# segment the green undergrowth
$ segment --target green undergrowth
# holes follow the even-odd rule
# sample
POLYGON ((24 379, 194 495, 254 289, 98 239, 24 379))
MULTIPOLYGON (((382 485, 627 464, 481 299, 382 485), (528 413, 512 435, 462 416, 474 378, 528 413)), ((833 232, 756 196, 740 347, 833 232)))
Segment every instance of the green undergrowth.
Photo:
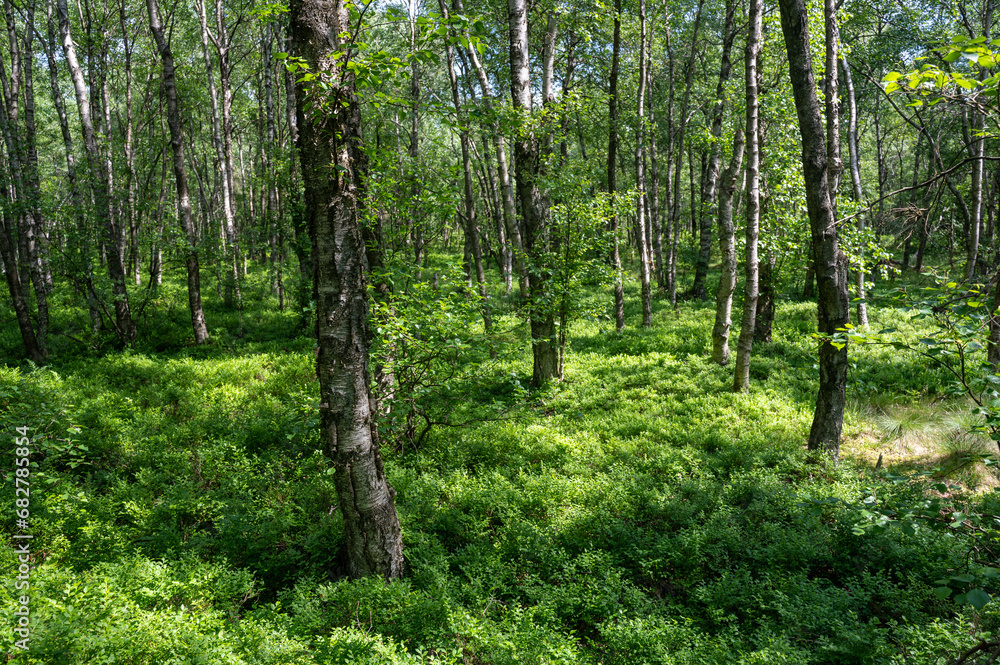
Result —
MULTIPOLYGON (((712 310, 694 303, 656 304, 653 330, 638 330, 634 285, 629 285, 629 328, 617 334, 606 319, 583 319, 572 328, 564 381, 530 392, 530 356, 515 302, 496 296, 496 327, 507 340, 495 361, 473 351, 439 396, 451 415, 418 445, 385 445, 384 454, 403 528, 408 576, 398 583, 343 579, 342 536, 330 466, 320 450, 312 344, 291 314, 274 314, 268 297, 248 306, 241 338, 238 313, 217 311, 215 343, 204 350, 187 347, 183 308, 163 315, 162 349, 151 338, 131 351, 90 351, 67 344, 48 368, 0 368, 0 423, 7 434, 24 425, 34 433, 32 493, 31 651, 13 652, 13 611, 5 611, 0 648, 24 663, 244 664, 407 663, 557 664, 942 663, 1000 628, 996 602, 979 611, 935 596, 935 580, 967 571, 967 547, 953 536, 925 530, 857 530, 848 510, 803 508, 812 499, 857 502, 878 479, 848 455, 839 465, 809 462, 804 448, 815 398, 815 304, 780 303, 772 342, 755 345, 749 394, 733 395, 731 371, 710 362, 712 310)), ((896 350, 852 347, 851 397, 844 435, 890 441, 897 430, 877 428, 876 395, 889 395, 899 405, 935 399, 946 377, 896 350)), ((872 306, 872 325, 915 331, 906 314, 872 306)), ((4 506, 12 505, 13 446, 0 452, 4 506)), ((915 484, 880 484, 880 493, 904 500, 922 492, 915 484)), ((5 572, 0 592, 4 608, 15 607, 13 575, 5 572)), ((11 548, 4 548, 0 570, 17 569, 11 548)), ((968 500, 995 505, 996 492, 968 500)), ((4 512, 5 530, 14 533, 12 511, 4 512)))

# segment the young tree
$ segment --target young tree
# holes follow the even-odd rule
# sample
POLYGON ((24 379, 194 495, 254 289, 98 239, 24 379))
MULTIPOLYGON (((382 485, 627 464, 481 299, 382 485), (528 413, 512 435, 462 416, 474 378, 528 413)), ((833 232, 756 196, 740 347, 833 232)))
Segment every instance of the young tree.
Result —
MULTIPOLYGON (((538 261, 547 253, 549 201, 539 182, 545 156, 536 131, 531 127, 522 127, 514 142, 515 180, 524 223, 523 243, 528 262, 533 268, 529 277, 529 313, 533 359, 533 385, 540 386, 557 377, 559 364, 554 312, 548 301, 547 292, 548 269, 538 261)), ((529 46, 527 5, 525 0, 508 0, 511 89, 514 109, 524 123, 532 122, 532 96, 529 57, 529 46)), ((552 59, 543 58, 545 68, 543 72, 543 91, 551 91, 552 59)), ((554 20, 551 16, 547 26, 547 32, 555 31, 554 20)))
POLYGON ((77 57, 75 44, 71 35, 69 13, 66 0, 57 0, 57 13, 65 58, 72 78, 83 135, 96 214, 104 235, 108 273, 111 282, 115 313, 115 332, 122 343, 131 344, 135 337, 135 327, 132 317, 123 259, 123 238, 112 214, 111 205, 111 173, 101 153, 91 111, 90 95, 94 89, 94 85, 88 85, 77 57))
POLYGON ((167 105, 167 120, 170 131, 170 141, 173 154, 173 167, 176 184, 179 219, 187 244, 186 253, 187 285, 190 315, 196 344, 202 344, 208 341, 209 336, 202 307, 200 283, 200 271, 198 249, 198 238, 192 213, 185 162, 185 150, 172 50, 164 34, 156 0, 146 0, 151 30, 162 60, 163 72, 163 87, 167 105))
MULTIPOLYGON (((618 131, 618 95, 621 35, 621 0, 615 0, 614 11, 614 26, 608 102, 609 106, 609 130, 607 168, 608 191, 613 203, 617 185, 617 163, 619 136, 618 131)), ((617 214, 613 212, 610 220, 609 229, 611 236, 611 267, 614 272, 614 306, 616 330, 620 331, 624 329, 624 296, 621 260, 619 246, 619 222, 617 214)))
POLYGON ((637 99, 637 135, 635 155, 635 168, 638 193, 637 197, 635 233, 639 252, 642 311, 642 326, 649 329, 652 325, 652 309, 651 296, 649 239, 647 235, 647 201, 645 167, 645 157, 646 115, 645 111, 647 75, 647 29, 645 0, 639 0, 640 41, 639 60, 639 75, 637 99))
POLYGON ((734 142, 732 159, 719 178, 718 208, 719 240, 722 258, 721 274, 716 292, 716 316, 713 331, 713 360, 721 366, 727 365, 730 356, 729 339, 731 324, 732 297, 735 290, 737 279, 737 257, 733 219, 733 200, 742 166, 744 146, 744 133, 742 128, 737 128, 734 142))
POLYGON ((290 7, 291 32, 295 55, 307 65, 312 81, 299 80, 296 95, 299 147, 309 229, 313 246, 318 349, 317 366, 321 398, 321 423, 327 454, 335 466, 335 483, 345 528, 348 573, 353 577, 376 575, 390 580, 402 576, 403 568, 401 531, 393 500, 395 492, 387 482, 378 444, 369 374, 369 310, 365 264, 365 247, 359 221, 363 161, 360 106, 354 88, 354 75, 344 66, 353 45, 347 4, 340 0, 292 0, 290 7))
MULTIPOLYGON (((808 15, 804 0, 780 0, 781 25, 788 55, 790 75, 802 141, 802 161, 817 283, 819 332, 831 336, 849 322, 849 306, 847 290, 847 259, 839 249, 836 221, 831 195, 826 140, 813 71, 808 28, 808 15)), ((847 345, 822 341, 819 349, 820 381, 815 412, 809 439, 809 449, 825 451, 834 458, 838 457, 846 393, 847 345)), ((837 68, 835 59, 826 66, 837 68)))
POLYGON ((762 37, 762 0, 751 0, 749 12, 749 30, 745 62, 747 167, 746 180, 747 205, 746 212, 746 228, 744 304, 734 375, 734 392, 746 392, 749 388, 749 375, 750 357, 752 348, 758 296, 758 243, 760 212, 760 195, 759 182, 760 178, 758 68, 762 37))
POLYGON ((706 285, 711 252, 711 233, 712 221, 711 208, 715 202, 722 150, 722 126, 725 108, 725 89, 731 73, 731 64, 730 55, 735 36, 735 23, 736 1, 726 0, 725 21, 723 29, 723 45, 719 77, 717 84, 711 126, 712 146, 707 168, 702 185, 702 202, 699 241, 699 252, 692 291, 692 297, 705 300, 707 292, 706 285))

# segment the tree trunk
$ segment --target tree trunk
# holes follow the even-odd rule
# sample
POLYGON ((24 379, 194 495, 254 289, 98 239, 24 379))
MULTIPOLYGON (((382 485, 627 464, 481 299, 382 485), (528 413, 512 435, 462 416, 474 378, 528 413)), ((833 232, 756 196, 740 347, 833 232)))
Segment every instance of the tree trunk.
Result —
MULTIPOLYGON (((789 60, 790 74, 802 140, 802 160, 813 247, 813 257, 817 278, 819 331, 832 336, 849 321, 849 306, 847 290, 846 258, 838 247, 836 220, 829 187, 827 154, 823 125, 813 72, 809 47, 808 16, 804 0, 780 0, 781 24, 789 60)), ((835 459, 838 455, 846 392, 847 344, 838 349, 828 342, 821 342, 819 357, 820 381, 815 413, 809 439, 809 449, 825 451, 835 459)), ((833 61, 826 68, 837 67, 833 61)))
POLYGON ((744 305, 734 374, 734 392, 745 392, 749 390, 749 371, 758 296, 758 242, 760 207, 759 173, 760 159, 759 147, 758 62, 761 50, 762 22, 762 0, 751 0, 749 12, 749 30, 745 61, 747 173, 746 184, 747 203, 746 224, 744 305))
POLYGON ((347 6, 340 0, 293 0, 290 5, 291 34, 296 55, 304 59, 325 85, 297 84, 297 110, 300 156, 314 260, 314 297, 316 301, 321 423, 327 453, 335 467, 335 483, 345 530, 348 573, 353 577, 376 575, 390 580, 403 574, 402 536, 393 501, 394 492, 386 480, 379 447, 370 391, 369 366, 369 311, 365 269, 365 246, 360 229, 359 208, 362 204, 357 185, 354 156, 361 146, 361 114, 352 74, 345 70, 347 55, 338 60, 331 54, 352 48, 341 40, 351 28, 347 6))
MULTIPOLYGON (((522 228, 516 214, 516 198, 507 156, 505 136, 498 123, 493 122, 491 129, 493 133, 497 159, 497 169, 500 181, 504 217, 514 270, 518 276, 521 298, 527 298, 529 294, 529 276, 524 260, 524 242, 522 228)), ((470 48, 465 50, 469 60, 472 64, 482 89, 486 105, 485 112, 492 118, 491 110, 496 96, 490 79, 474 48, 470 48)), ((464 13, 462 0, 455 0, 454 5, 457 12, 464 13)))
POLYGON ((704 0, 698 0, 698 4, 693 27, 690 53, 687 62, 685 78, 685 87, 681 105, 679 125, 676 131, 673 152, 676 160, 673 185, 672 206, 673 243, 671 253, 671 271, 670 290, 671 304, 676 306, 676 293, 677 289, 676 278, 677 249, 680 220, 681 185, 685 146, 687 122, 698 43, 698 38, 704 6, 704 0))
MULTIPOLYGON (((45 361, 45 354, 38 344, 30 318, 30 313, 22 292, 19 277, 15 250, 10 230, 13 225, 7 207, 3 205, 0 223, 0 259, 2 259, 6 281, 21 335, 26 356, 38 365, 45 361)), ((4 181, 0 179, 0 198, 5 201, 9 195, 4 181)))
MULTIPOLYGON (((614 28, 612 50, 612 58, 609 88, 609 131, 607 169, 608 190, 613 206, 617 187, 617 172, 616 168, 619 141, 618 128, 619 117, 618 108, 618 91, 620 60, 621 0, 615 0, 614 28)), ((619 220, 617 214, 612 214, 609 224, 612 245, 611 250, 611 267, 614 272, 614 306, 616 330, 620 332, 624 329, 624 302, 623 279, 619 245, 619 220)))
POLYGON ((640 43, 639 60, 639 77, 637 97, 637 136, 635 156, 635 165, 638 194, 637 198, 635 231, 639 255, 642 308, 642 326, 649 329, 652 325, 652 316, 649 259, 649 246, 646 229, 647 221, 645 163, 644 145, 646 125, 645 97, 647 78, 647 53, 646 7, 645 0, 639 0, 640 43))
POLYGON ((705 178, 702 184, 702 204, 700 225, 699 252, 695 273, 694 282, 691 293, 694 298, 704 300, 707 296, 706 284, 711 256, 711 231, 713 219, 712 210, 716 196, 717 181, 720 167, 722 148, 722 128, 725 105, 725 89, 730 77, 731 69, 730 55, 735 36, 735 21, 736 1, 727 0, 726 5, 722 56, 719 77, 716 89, 715 104, 712 114, 711 133, 713 142, 705 178))
MULTIPOLYGON (((863 200, 863 193, 861 183, 857 119, 857 102, 850 68, 847 60, 841 53, 839 57, 843 71, 847 97, 848 119, 848 130, 847 134, 853 199, 860 204, 863 200)), ((856 271, 855 280, 858 300, 857 307, 857 313, 858 325, 862 327, 868 326, 868 317, 866 300, 866 272, 864 258, 864 245, 862 241, 859 252, 860 265, 856 271)), ((866 230, 866 212, 858 216, 857 227, 863 239, 866 230)))
POLYGON ((170 131, 170 140, 174 157, 173 168, 176 182, 179 217, 182 231, 187 241, 186 258, 188 297, 191 321, 196 344, 204 344, 209 337, 202 307, 200 285, 200 272, 198 252, 198 235, 195 229, 189 194, 185 162, 185 146, 178 99, 172 50, 164 35, 156 0, 146 0, 151 30, 162 60, 163 70, 163 85, 167 106, 167 121, 170 131))
MULTIPOLYGON (((528 305, 533 355, 533 372, 532 385, 539 387, 558 376, 558 347, 556 337, 554 310, 549 300, 549 269, 543 263, 548 250, 548 228, 549 202, 538 183, 544 157, 536 133, 528 128, 521 128, 514 143, 514 156, 517 190, 524 222, 524 250, 529 263, 535 267, 530 276, 528 305)), ((532 111, 532 95, 530 78, 527 9, 525 0, 508 0, 511 86, 514 111, 527 117, 532 111)), ((549 79, 550 70, 542 74, 544 79, 549 79)))
POLYGON ((110 196, 110 174, 106 172, 106 164, 101 155, 92 118, 88 87, 78 60, 70 29, 67 0, 57 0, 57 9, 64 53, 74 86, 86 152, 91 173, 91 185, 99 227, 103 228, 108 273, 111 282, 114 301, 116 334, 123 344, 130 345, 135 337, 135 328, 132 320, 124 266, 121 237, 112 216, 110 196))
POLYGON ((716 315, 713 330, 713 360, 721 366, 727 366, 730 354, 730 350, 728 345, 731 323, 732 296, 736 286, 737 276, 737 260, 733 219, 733 200, 742 165, 744 146, 744 129, 737 128, 734 142, 732 159, 719 178, 719 199, 718 206, 719 240, 722 258, 721 274, 716 293, 716 315))
MULTIPOLYGON (((448 71, 454 107, 458 121, 461 125, 460 136, 464 181, 464 218, 466 234, 469 241, 478 288, 482 302, 482 313, 485 334, 489 336, 492 332, 492 322, 482 257, 482 251, 476 221, 476 210, 471 161, 470 136, 467 123, 464 117, 455 67, 453 47, 445 38, 448 71)), ((446 21, 450 18, 446 0, 439 0, 439 6, 446 21)), ((491 348, 491 357, 496 358, 496 351, 491 348)))
POLYGON ((759 279, 759 293, 754 331, 754 341, 763 343, 772 342, 772 332, 777 297, 775 280, 776 260, 774 253, 769 251, 764 260, 760 262, 759 279))

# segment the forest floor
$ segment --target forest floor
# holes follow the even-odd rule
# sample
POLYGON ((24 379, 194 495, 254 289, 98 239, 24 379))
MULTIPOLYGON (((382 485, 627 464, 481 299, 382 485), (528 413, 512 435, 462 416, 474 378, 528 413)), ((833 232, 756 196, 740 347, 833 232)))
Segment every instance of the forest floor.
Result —
MULTIPOLYGON (((771 343, 755 344, 749 394, 731 393, 732 371, 710 362, 713 310, 708 303, 655 304, 653 329, 638 330, 637 291, 629 284, 626 331, 616 334, 604 315, 581 319, 571 327, 565 379, 539 391, 527 390, 531 370, 524 323, 503 299, 495 298, 495 321, 503 342, 494 361, 473 340, 457 345, 456 361, 435 387, 415 396, 435 425, 422 441, 407 440, 397 419, 388 421, 383 450, 403 529, 408 576, 396 584, 340 578, 342 530, 331 473, 319 439, 312 339, 293 312, 279 312, 261 273, 247 281, 243 314, 224 310, 205 287, 211 346, 191 347, 182 284, 166 282, 142 327, 151 332, 130 351, 93 350, 64 335, 53 336, 53 361, 43 369, 22 365, 13 317, 0 330, 0 422, 11 443, 0 450, 3 506, 14 506, 14 427, 28 427, 33 438, 31 488, 31 632, 29 652, 14 652, 17 560, 11 547, 0 550, 5 627, 0 646, 20 663, 85 664, 582 663, 616 665, 712 663, 945 663, 1000 629, 998 602, 978 610, 937 593, 943 582, 1000 593, 987 568, 970 563, 970 542, 957 533, 925 528, 872 528, 873 506, 901 509, 939 495, 957 510, 1000 514, 995 472, 975 460, 993 444, 970 431, 975 423, 968 403, 943 396, 948 377, 913 355, 885 346, 854 346, 841 463, 810 461, 804 448, 815 398, 815 304, 781 300, 771 343)), ((55 330, 80 339, 86 317, 69 294, 57 294, 55 330)), ((922 328, 905 312, 871 303, 871 329, 891 327, 913 337, 922 328)), ((586 295, 599 313, 608 293, 594 290, 586 295)), ((12 509, 3 518, 7 539, 16 532, 12 509)))

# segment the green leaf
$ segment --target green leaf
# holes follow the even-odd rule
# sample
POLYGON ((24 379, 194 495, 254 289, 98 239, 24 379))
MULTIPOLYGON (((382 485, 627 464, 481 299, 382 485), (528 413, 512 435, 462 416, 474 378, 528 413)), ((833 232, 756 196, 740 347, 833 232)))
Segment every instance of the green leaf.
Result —
POLYGON ((975 577, 970 574, 961 574, 963 575, 953 576, 950 578, 951 580, 963 583, 970 583, 974 581, 975 577))
POLYGON ((966 594, 966 600, 978 610, 980 610, 991 601, 990 595, 981 589, 973 589, 966 594))
POLYGON ((943 600, 948 598, 952 593, 952 591, 949 587, 944 586, 933 589, 933 593, 940 599, 943 600))

